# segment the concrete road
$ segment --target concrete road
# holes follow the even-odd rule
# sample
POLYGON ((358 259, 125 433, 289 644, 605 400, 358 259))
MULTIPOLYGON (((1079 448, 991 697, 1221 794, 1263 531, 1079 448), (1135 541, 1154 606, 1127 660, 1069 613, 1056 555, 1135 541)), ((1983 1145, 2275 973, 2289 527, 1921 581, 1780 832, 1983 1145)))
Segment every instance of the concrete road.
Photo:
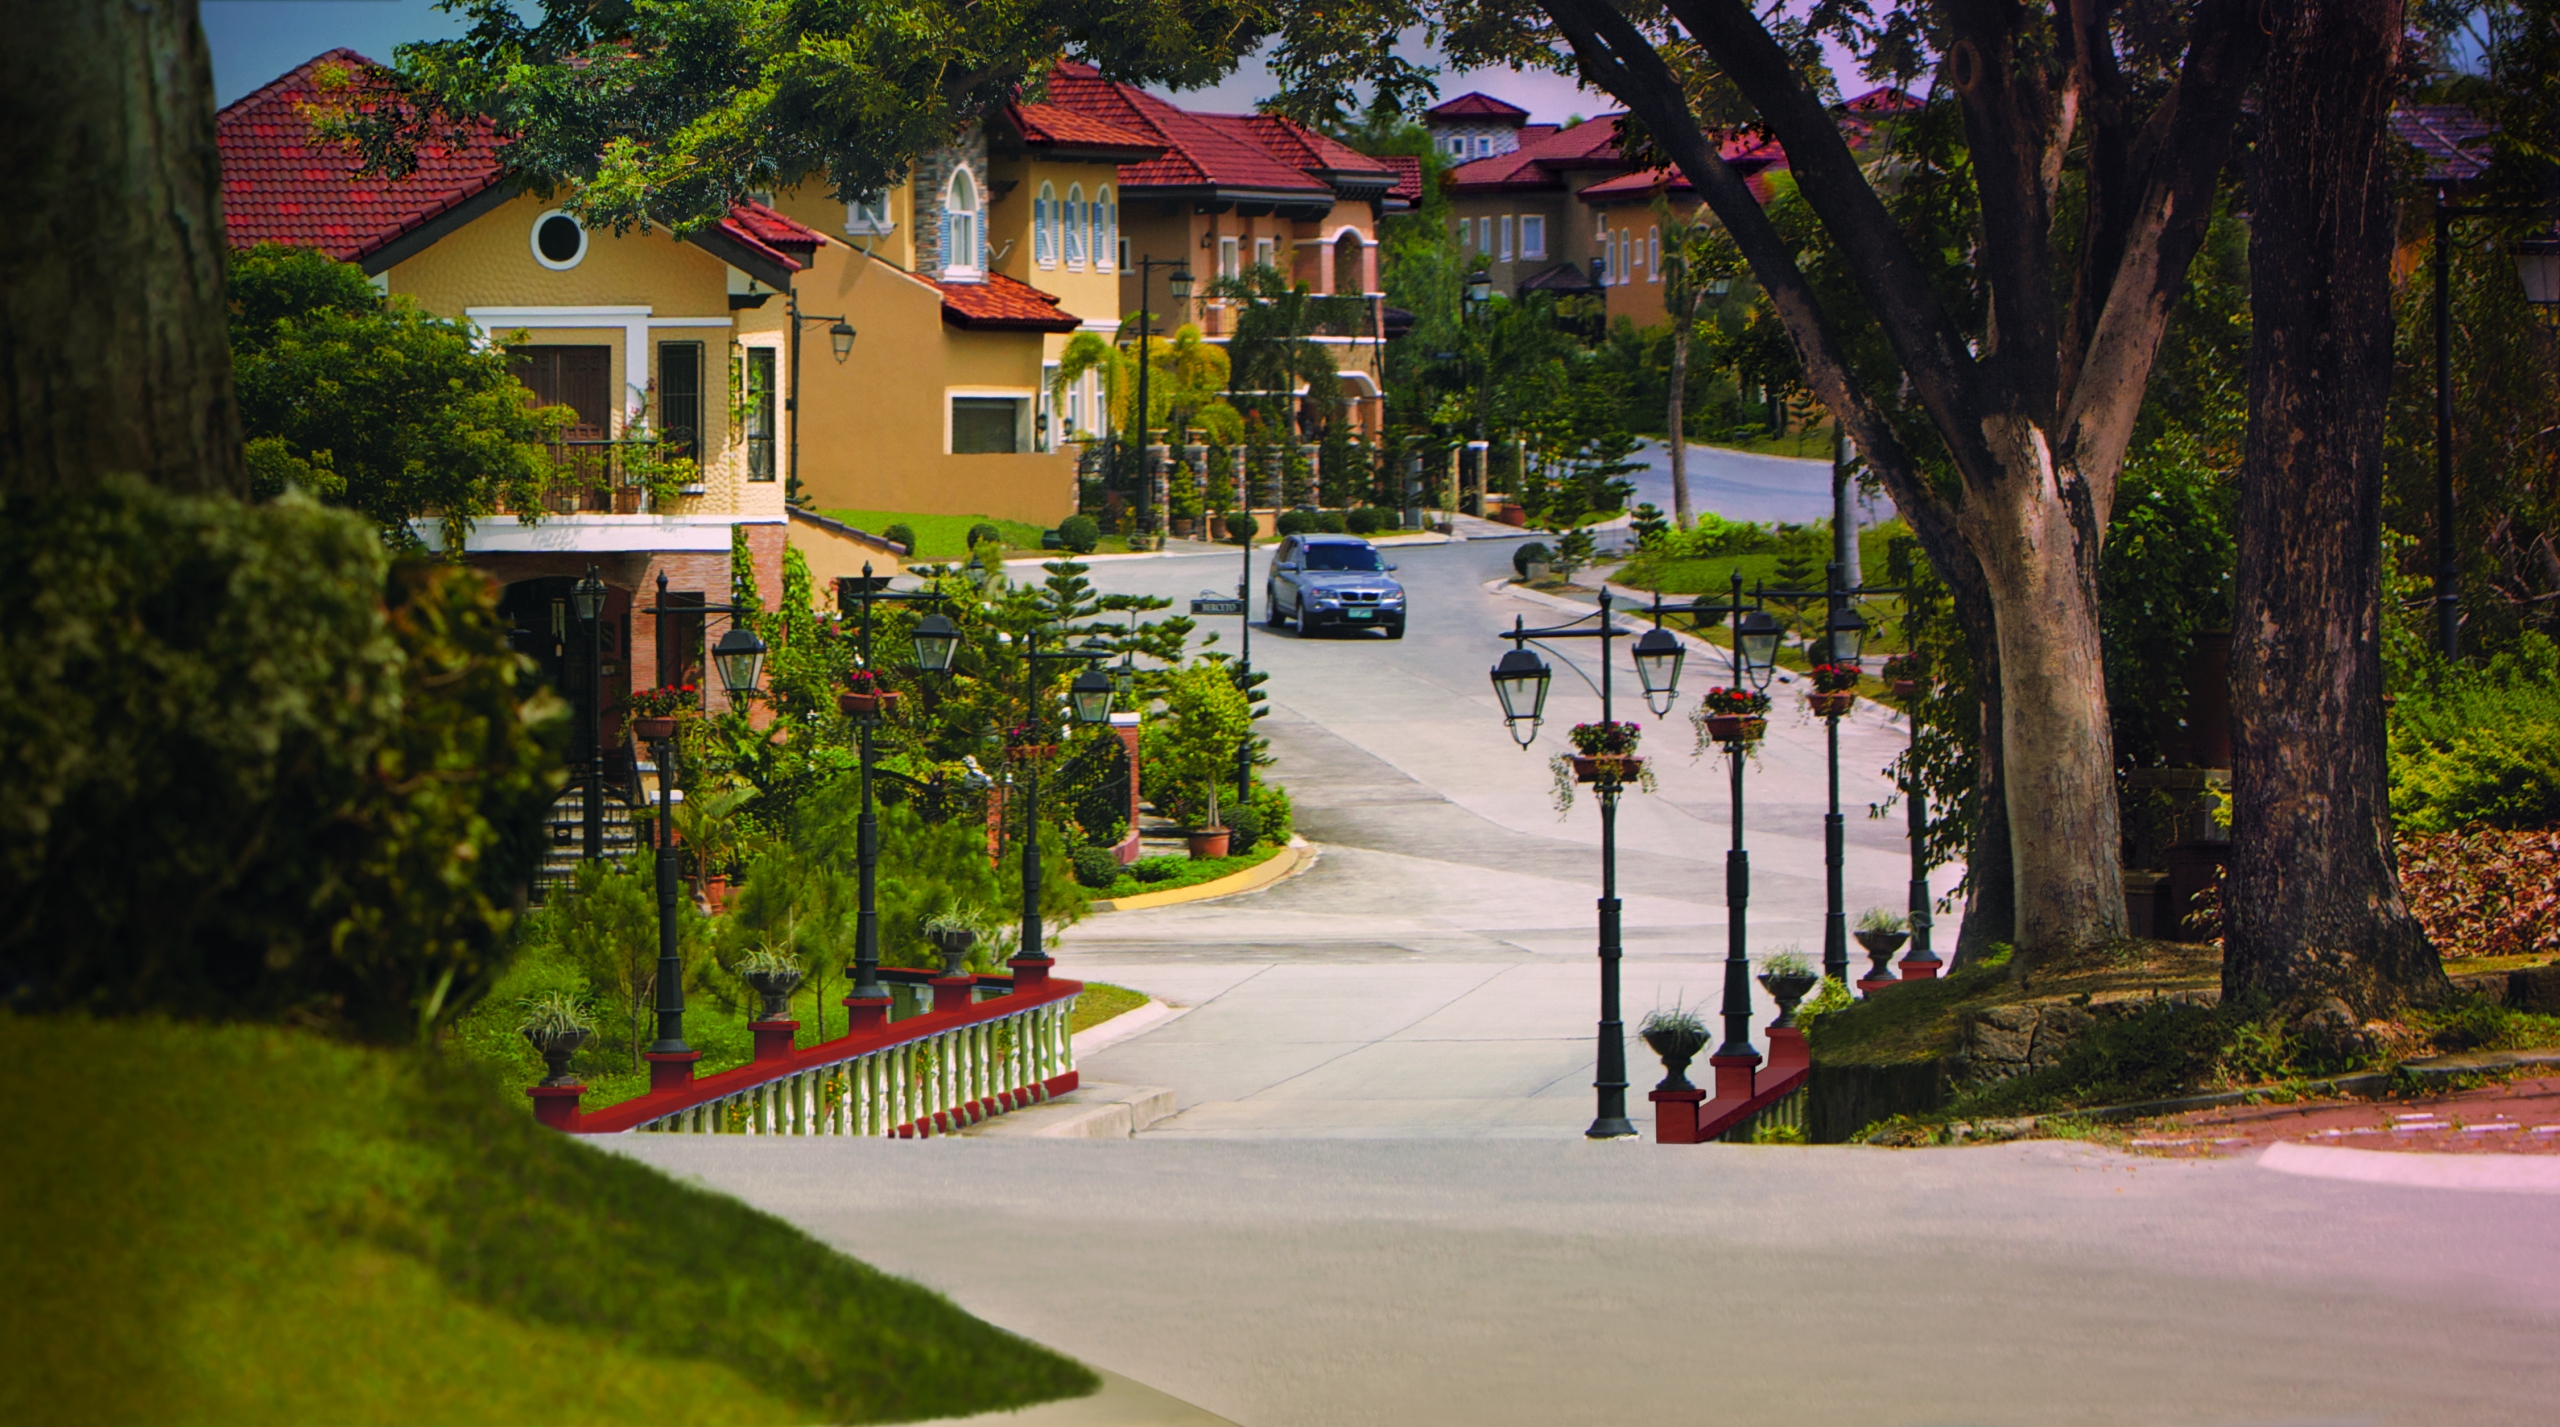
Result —
MULTIPOLYGON (((1831 462, 1744 452, 1692 443, 1687 447, 1688 471, 1694 507, 1738 521, 1807 523, 1831 516, 1831 462)), ((1673 509, 1667 444, 1657 438, 1644 441, 1631 459, 1642 467, 1629 478, 1636 490, 1630 503, 1651 502, 1666 513, 1673 509)), ((1863 527, 1889 518, 1895 513, 1891 502, 1881 496, 1858 500, 1854 495, 1857 523, 1863 527)))
POLYGON ((938 1288, 987 1319, 1250 1427, 1565 1427, 1569 1424, 2109 1427, 2338 1423, 2541 1427, 2560 1398, 2560 1198, 2371 1186, 2275 1174, 2245 1162, 2150 1162, 2059 1143, 1933 1151, 1500 1141, 1193 1140, 843 1142, 652 1136, 618 1140, 624 1152, 738 1195, 883 1268, 938 1288))
MULTIPOLYGON (((1063 973, 1135 987, 1195 1010, 1087 1062, 1090 1078, 1173 1087, 1182 1111, 1153 1134, 1574 1136, 1594 1118, 1600 817, 1587 791, 1566 816, 1555 812, 1547 763, 1571 724, 1599 717, 1597 694, 1559 662, 1545 734, 1525 753, 1506 732, 1487 675, 1515 615, 1556 623, 1573 615, 1485 590, 1509 565, 1509 541, 1389 547, 1412 603, 1404 640, 1369 634, 1306 640, 1258 626, 1250 645, 1273 711, 1263 724, 1305 834, 1324 848, 1313 868, 1262 893, 1217 902, 1099 915, 1058 938, 1063 973)), ((1719 754, 1696 757, 1686 714, 1703 688, 1727 678, 1721 654, 1693 652, 1671 718, 1645 709, 1619 643, 1616 716, 1641 720, 1660 790, 1622 800, 1618 860, 1625 926, 1624 1001, 1629 1028, 1657 1005, 1717 1008, 1726 943, 1724 864, 1731 828, 1729 769, 1719 754)), ((1770 738, 1746 771, 1746 824, 1753 861, 1748 936, 1755 955, 1787 946, 1822 956, 1824 728, 1802 710, 1801 685, 1779 685, 1770 738)), ((1891 789, 1879 773, 1905 737, 1883 708, 1867 704, 1842 727, 1847 909, 1905 905, 1909 865, 1900 820, 1865 816, 1891 789)), ((1096 561, 1090 578, 1103 589, 1177 597, 1236 584, 1238 556, 1096 561)), ((1635 1115, 1660 1066, 1630 1034, 1635 1115)), ((1597 677, 1597 640, 1553 646, 1597 677)), ((1222 648, 1238 647, 1236 619, 1203 620, 1222 648)))

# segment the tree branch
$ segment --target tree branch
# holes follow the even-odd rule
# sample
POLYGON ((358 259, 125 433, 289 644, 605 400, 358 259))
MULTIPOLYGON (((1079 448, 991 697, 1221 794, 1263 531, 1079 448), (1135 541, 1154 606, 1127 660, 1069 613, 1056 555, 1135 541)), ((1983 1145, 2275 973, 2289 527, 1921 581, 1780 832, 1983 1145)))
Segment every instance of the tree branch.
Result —
MULTIPOLYGON (((1744 0, 1669 0, 1668 8, 1708 50, 1784 147, 1800 190, 1833 239, 1920 400, 1944 436, 1965 481, 1985 487, 1999 483, 2004 469, 1982 434, 1979 374, 1963 333, 1938 300, 1933 284, 1851 152, 1836 123, 1744 0)), ((1586 30, 1606 7, 1589 0, 1550 0, 1544 8, 1562 24, 1568 11, 1583 18, 1586 30)))
POLYGON ((1699 128, 1681 85, 1647 39, 1622 14, 1607 5, 1549 0, 1547 6, 1590 80, 1627 103, 1692 183, 1750 263, 1754 275, 1778 311, 1814 393, 1857 443, 1944 580, 1980 593, 1987 608, 1988 595, 1976 558, 1959 534, 1954 506, 1929 486, 1889 420, 1857 382, 1840 340, 1789 247, 1749 189, 1699 128))
POLYGON ((1960 93, 1980 212, 1979 271, 1990 292, 1990 327, 1981 362, 1997 394, 1985 393, 1985 406, 2049 422, 2059 404, 2059 373, 2055 357, 2058 324, 2051 281, 2052 182, 2060 172, 2057 136, 2056 107, 2045 64, 2019 44, 2024 11, 2006 0, 1955 0, 1944 7, 1952 40, 1947 73, 1960 93))
POLYGON ((2129 179, 2140 188, 2099 316, 2059 424, 2056 454, 2088 479, 2100 530, 2110 518, 2118 471, 2170 313, 2209 225, 2221 169, 2227 157, 2242 99, 2266 52, 2266 32, 2259 19, 2260 0, 2205 0, 2196 13, 2188 56, 2178 80, 2153 114, 2134 150, 2129 179))

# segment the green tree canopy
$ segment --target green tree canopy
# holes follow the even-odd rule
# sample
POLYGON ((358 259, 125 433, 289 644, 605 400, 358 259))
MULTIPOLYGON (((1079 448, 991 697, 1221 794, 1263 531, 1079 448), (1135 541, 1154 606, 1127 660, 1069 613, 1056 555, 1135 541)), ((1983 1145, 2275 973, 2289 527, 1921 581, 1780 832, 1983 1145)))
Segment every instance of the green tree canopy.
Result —
POLYGON ((565 407, 538 408, 500 349, 480 347, 472 328, 426 315, 405 299, 384 297, 356 267, 308 250, 265 246, 232 255, 230 338, 253 493, 266 498, 298 485, 327 503, 363 513, 395 551, 421 547, 411 521, 430 517, 442 523, 445 549, 458 552, 474 521, 503 510, 536 516, 559 473, 547 447, 573 418, 565 407))

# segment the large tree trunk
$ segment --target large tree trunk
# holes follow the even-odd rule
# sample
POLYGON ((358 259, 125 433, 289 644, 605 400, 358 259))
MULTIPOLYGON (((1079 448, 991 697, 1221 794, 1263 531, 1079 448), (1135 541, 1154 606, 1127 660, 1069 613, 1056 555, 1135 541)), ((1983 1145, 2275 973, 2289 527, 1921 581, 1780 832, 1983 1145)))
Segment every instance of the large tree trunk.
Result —
POLYGON ((2281 10, 2264 85, 2253 219, 2251 413, 2241 491, 2233 668, 2234 764, 2233 857, 2224 901, 2226 998, 2257 994, 2290 1008, 2337 996, 2369 1017, 2443 990, 2442 966, 2399 894, 2387 789, 2380 641, 2382 432, 2393 358, 2388 270, 2396 229, 2384 125, 2392 101, 2403 8, 2399 0, 2309 0, 2281 10))
POLYGON ((1980 687, 1980 728, 1977 748, 1976 811, 1967 858, 1967 899, 1960 931, 1955 941, 1950 970, 1964 969, 1997 945, 2014 945, 2017 939, 2015 868, 2009 822, 2003 752, 2005 730, 1999 686, 2000 660, 1988 592, 1966 582, 1952 581, 1948 583, 1980 687))
POLYGON ((34 493, 80 489, 111 472, 133 472, 170 489, 246 494, 225 314, 225 247, 209 65, 194 0, 0 0, 0 171, 9 174, 16 216, 0 228, 0 491, 34 493))
POLYGON ((1962 519, 1967 539, 1978 558, 1996 615, 2002 769, 2013 862, 2016 968, 2023 975, 2041 959, 2126 935, 2119 821, 2101 653, 2096 577, 2100 520, 2078 474, 2054 462, 2042 433, 2021 418, 1985 422, 1995 449, 2011 469, 1962 519))

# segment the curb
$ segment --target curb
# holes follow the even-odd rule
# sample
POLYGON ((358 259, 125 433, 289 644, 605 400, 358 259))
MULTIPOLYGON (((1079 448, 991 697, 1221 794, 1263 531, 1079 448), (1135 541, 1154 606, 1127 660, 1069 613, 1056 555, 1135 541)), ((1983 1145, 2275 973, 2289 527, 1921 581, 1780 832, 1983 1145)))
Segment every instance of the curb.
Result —
POLYGON ((2046 1120, 2096 1122, 2134 1120, 2229 1106, 2268 1103, 2272 1096, 2289 1093, 2304 1097, 2377 1095, 2388 1090, 2399 1073, 2421 1083, 2453 1080, 2459 1076, 2540 1067, 2560 1067, 2560 1051, 2497 1051, 2459 1053, 2401 1062, 2391 1071, 2365 1072, 2293 1084, 2275 1083, 2197 1095, 1967 1123, 1966 1127, 1989 1139, 2030 1134, 2046 1120))
POLYGON ((2275 1172, 2309 1177, 2409 1187, 2516 1193, 2560 1194, 2560 1157, 2504 1154, 2440 1155, 2280 1143, 2270 1146, 2257 1158, 2258 1167, 2275 1172))
POLYGON ((1185 1013, 1190 1008, 1171 1005, 1151 996, 1145 1004, 1078 1033, 1071 1038, 1071 1051, 1077 1061, 1155 1028, 1185 1013))
POLYGON ((1088 1364, 1104 1384, 1098 1393, 1085 1397, 1050 1402, 1024 1408, 973 1415, 963 1418, 935 1418, 931 1422, 946 1424, 987 1424, 991 1427, 1236 1427, 1233 1422, 1133 1380, 1088 1364))
POLYGON ((1318 848, 1295 834, 1284 851, 1261 864, 1215 880, 1186 887, 1113 899, 1097 899, 1088 903, 1088 912, 1129 911, 1205 900, 1259 890, 1301 870, 1315 860, 1318 848))
POLYGON ((1170 1088, 1087 1083, 1059 1099, 997 1116, 963 1133, 979 1138, 1125 1139, 1176 1113, 1175 1094, 1170 1088))

